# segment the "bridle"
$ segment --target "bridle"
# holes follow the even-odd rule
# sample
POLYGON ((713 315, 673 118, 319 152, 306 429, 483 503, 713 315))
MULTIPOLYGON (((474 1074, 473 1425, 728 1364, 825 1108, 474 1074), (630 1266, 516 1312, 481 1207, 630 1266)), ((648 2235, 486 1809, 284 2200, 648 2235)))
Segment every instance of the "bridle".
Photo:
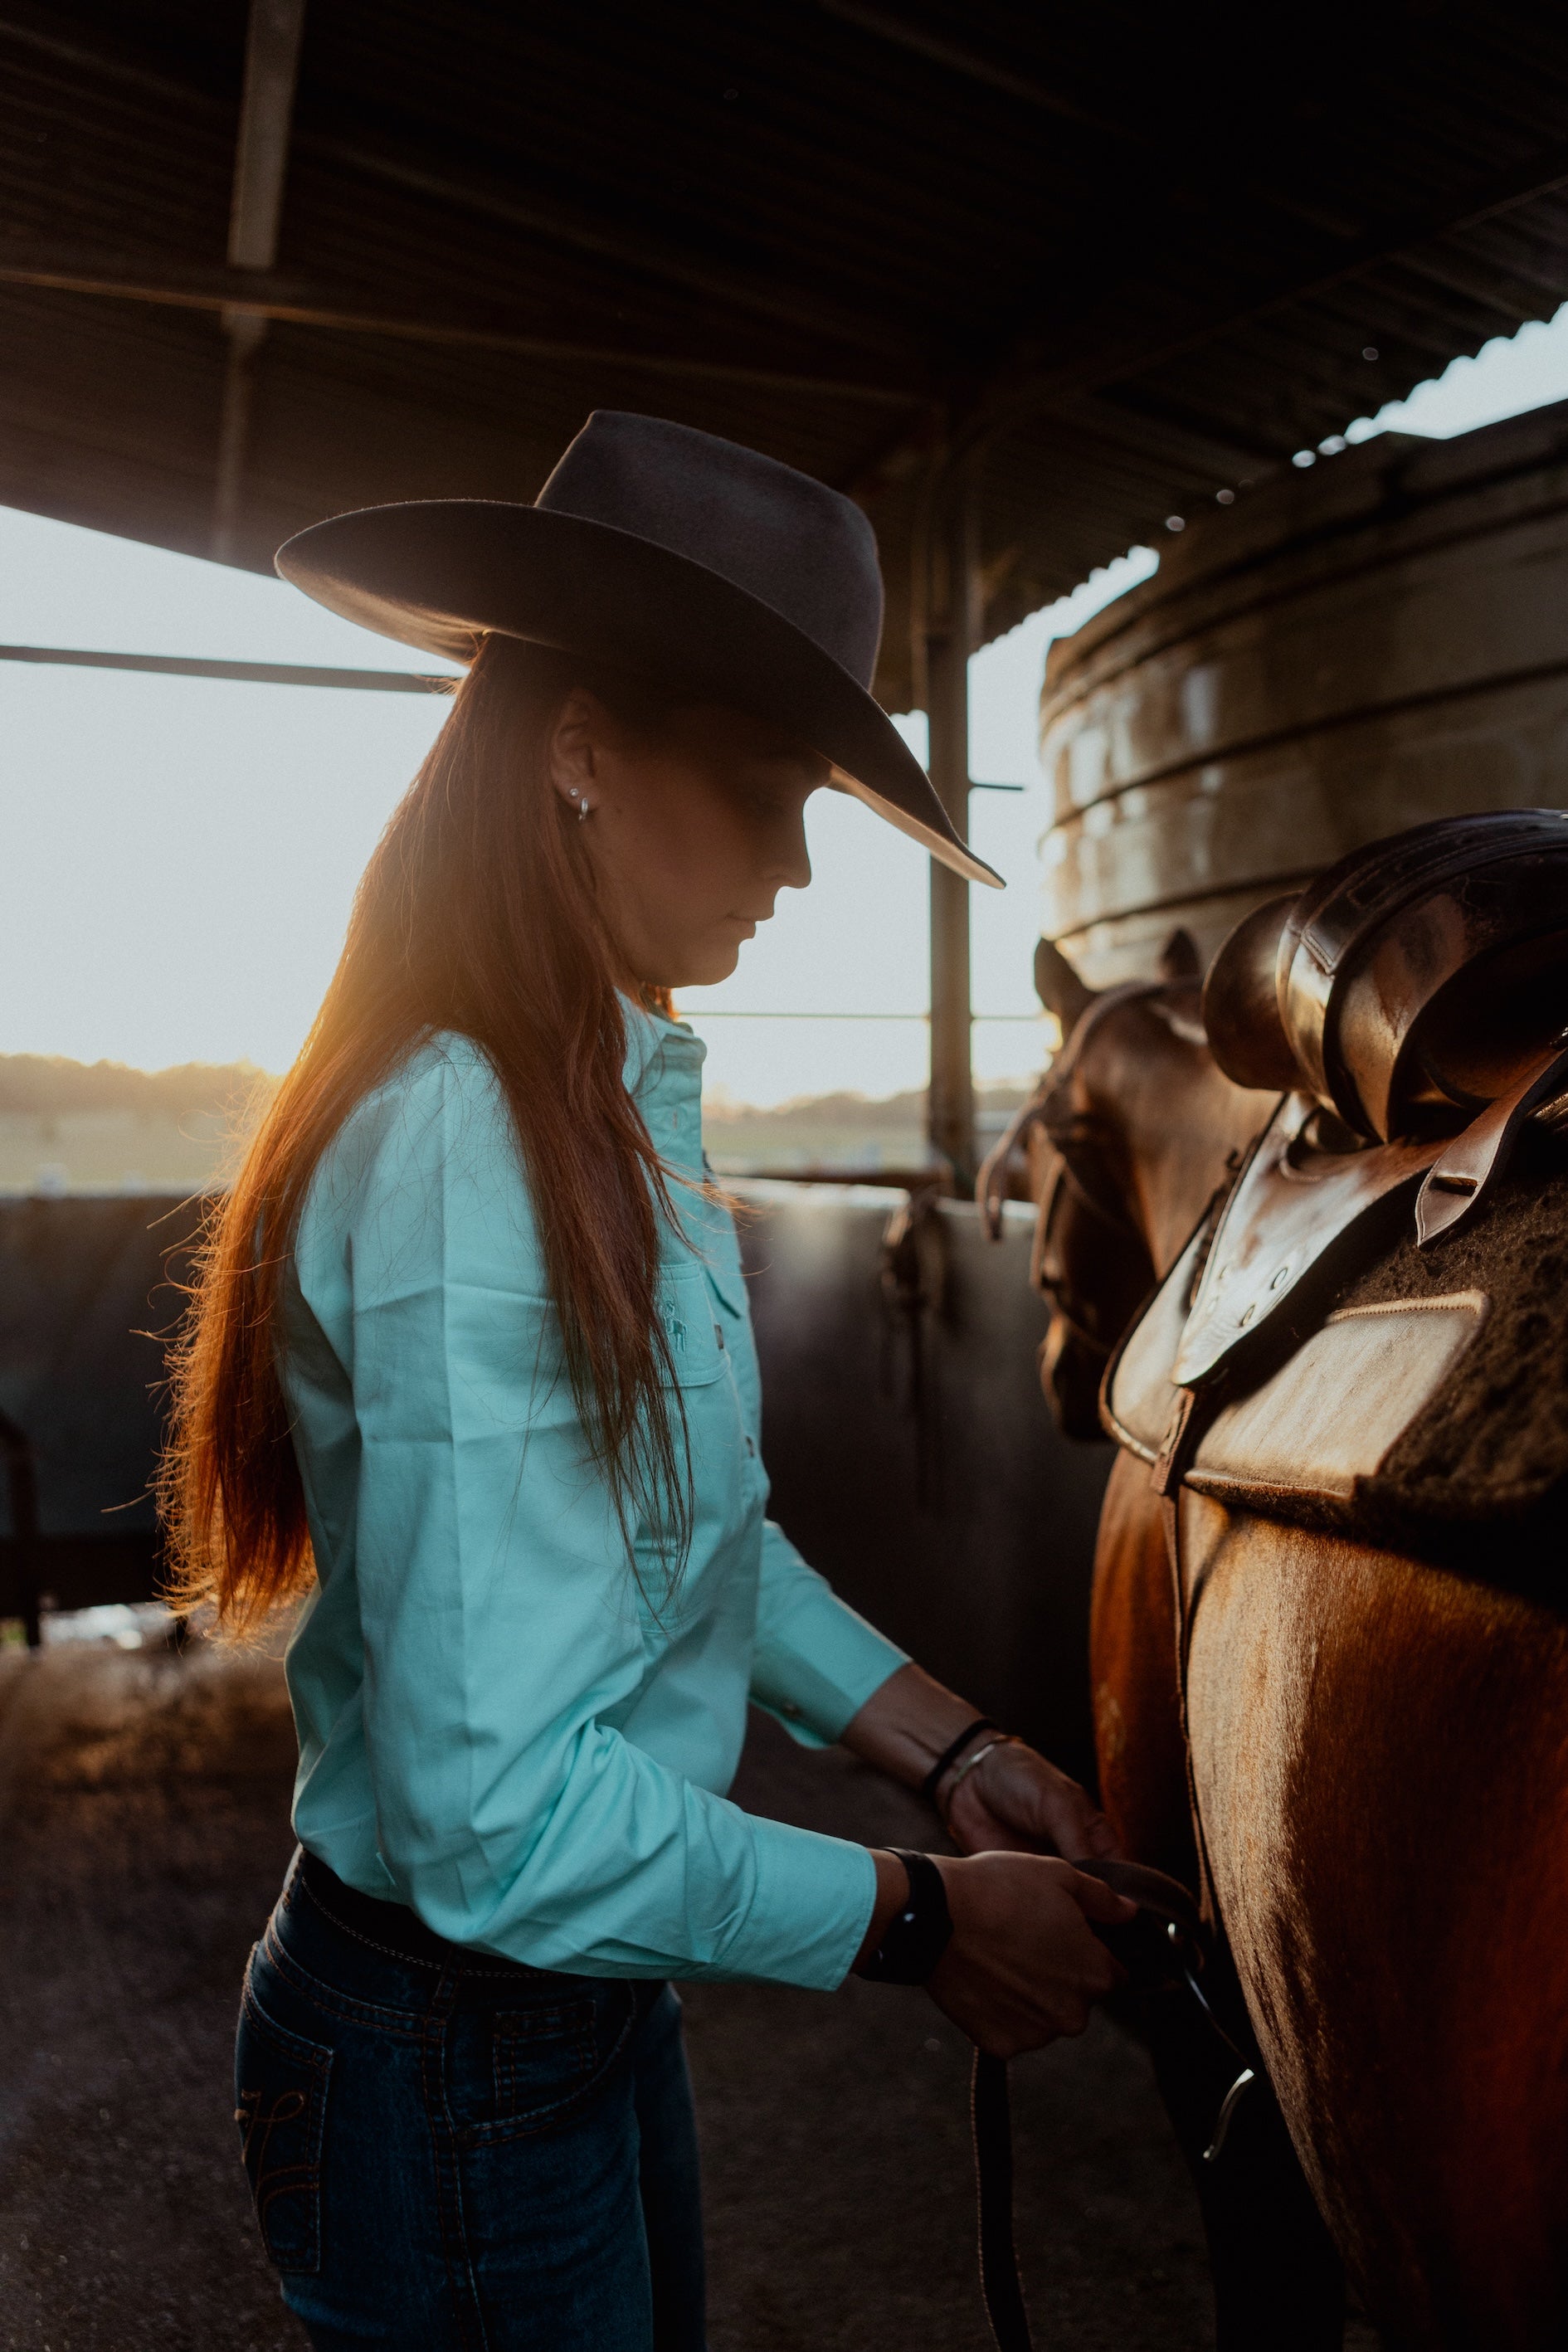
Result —
POLYGON ((1075 1313, 1061 1259, 1054 1249, 1064 1211, 1069 1202, 1118 1241, 1146 1253, 1147 1244, 1108 1171, 1109 1140, 1102 1124, 1073 1105, 1070 1089, 1086 1054, 1103 1023, 1128 1004, 1162 995, 1165 982, 1138 981, 1118 985, 1097 995, 1085 1009, 1029 1100, 1023 1106, 984 1162, 977 1190, 982 1218, 992 1238, 1000 1238, 1002 1192, 1008 1158, 1032 1129, 1038 1129, 1052 1151, 1054 1164, 1040 1203, 1030 1269, 1031 1285, 1048 1298, 1053 1309, 1080 1345, 1107 1360, 1115 1344, 1100 1339, 1075 1313))

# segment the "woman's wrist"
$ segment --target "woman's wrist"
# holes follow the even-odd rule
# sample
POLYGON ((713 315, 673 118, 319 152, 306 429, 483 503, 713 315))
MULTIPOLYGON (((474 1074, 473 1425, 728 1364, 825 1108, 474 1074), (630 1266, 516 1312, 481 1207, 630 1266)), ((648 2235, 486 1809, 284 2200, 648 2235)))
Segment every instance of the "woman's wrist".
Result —
POLYGON ((945 1822, 951 1803, 965 1780, 981 1769, 995 1749, 1024 1745, 1016 1735, 1005 1733, 989 1724, 963 1743, 960 1751, 937 1777, 930 1795, 945 1822))
POLYGON ((858 1972, 868 1980, 909 1985, 924 1984, 931 1978, 952 1937, 953 1925, 942 1864, 934 1857, 918 1850, 892 1849, 892 1857, 902 1866, 906 1879, 905 1895, 878 1942, 868 1954, 864 1949, 857 1960, 858 1972))
POLYGON ((858 1971, 879 1948, 887 1931, 908 1896, 908 1875, 904 1865, 891 1851, 874 1849, 870 1853, 877 1874, 876 1891, 870 1920, 851 1968, 858 1971))
POLYGON ((983 1735, 977 1727, 986 1721, 977 1707, 943 1686, 912 1663, 897 1669, 863 1705, 841 1736, 844 1745, 912 1789, 921 1790, 933 1768, 955 1741, 960 1743, 953 1765, 983 1735))

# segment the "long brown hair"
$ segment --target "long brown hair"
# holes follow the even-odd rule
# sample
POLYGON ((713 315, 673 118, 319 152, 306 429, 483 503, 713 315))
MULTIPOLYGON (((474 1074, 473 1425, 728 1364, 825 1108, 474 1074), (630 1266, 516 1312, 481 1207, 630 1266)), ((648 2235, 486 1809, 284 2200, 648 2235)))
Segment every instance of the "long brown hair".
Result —
POLYGON ((640 1514, 659 1535, 673 1576, 689 1534, 689 1464, 658 1295, 660 1219, 672 1213, 659 1160, 622 1076, 627 1039, 616 983, 628 984, 595 903, 591 865, 546 772, 551 730, 572 687, 589 685, 622 720, 651 734, 678 698, 512 639, 486 638, 428 757, 388 824, 360 884, 341 960, 304 1046, 273 1098, 229 1192, 211 1211, 187 1316, 172 1358, 172 1427, 160 1485, 178 1605, 214 1601, 223 1622, 241 1633, 308 1588, 313 1570, 304 1500, 278 1362, 279 1282, 313 1171, 353 1109, 429 1034, 449 1029, 474 1039, 494 1066, 527 1172, 570 1384, 593 1455, 607 1478, 624 1533, 640 1514))

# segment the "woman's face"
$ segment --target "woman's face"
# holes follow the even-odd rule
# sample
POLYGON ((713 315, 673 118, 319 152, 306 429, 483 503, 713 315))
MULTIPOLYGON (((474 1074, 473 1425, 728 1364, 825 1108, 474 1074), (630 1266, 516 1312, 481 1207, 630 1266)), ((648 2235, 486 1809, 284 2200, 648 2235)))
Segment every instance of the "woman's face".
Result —
POLYGON ((764 723, 717 705, 679 709, 663 720, 653 741, 630 733, 587 691, 574 691, 563 705, 551 741, 551 784, 571 813, 589 807, 579 835, 593 866, 605 918, 637 981, 670 989, 721 982, 734 971, 742 943, 772 916, 780 888, 806 887, 812 877, 804 828, 805 802, 828 780, 828 761, 793 744, 764 723))

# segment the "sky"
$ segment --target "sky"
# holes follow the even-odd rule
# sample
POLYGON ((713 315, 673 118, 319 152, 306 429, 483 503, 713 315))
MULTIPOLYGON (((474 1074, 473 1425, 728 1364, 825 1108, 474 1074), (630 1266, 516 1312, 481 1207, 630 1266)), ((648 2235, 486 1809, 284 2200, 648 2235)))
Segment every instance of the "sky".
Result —
MULTIPOLYGON (((441 698, 178 679, 0 663, 0 1052, 51 1053, 155 1067, 194 1059, 285 1067, 298 1048, 334 964, 358 873, 442 719, 441 698)), ((928 863, 917 847, 850 799, 823 792, 807 810, 814 886, 789 893, 723 988, 690 992, 682 1006, 709 1044, 708 1080, 734 1099, 763 1104, 844 1087, 879 1096, 924 1083, 928 863), (749 1013, 856 1014, 832 1021, 729 1018, 749 1013)), ((433 667, 425 658, 335 619, 279 582, 0 509, 0 642, 385 668, 433 667)), ((972 891, 976 1075, 984 1081, 1028 1076, 1047 1044, 1030 985, 1044 800, 1036 755, 1037 698, 1047 646, 1156 567, 1151 551, 1136 550, 975 657, 971 667, 971 775, 1027 789, 973 795, 971 839, 1011 887, 972 891)), ((1568 395, 1568 304, 1552 319, 1496 343, 1297 462, 1391 428, 1445 437, 1568 395)), ((899 722, 923 757, 924 719, 917 713, 899 722)))

